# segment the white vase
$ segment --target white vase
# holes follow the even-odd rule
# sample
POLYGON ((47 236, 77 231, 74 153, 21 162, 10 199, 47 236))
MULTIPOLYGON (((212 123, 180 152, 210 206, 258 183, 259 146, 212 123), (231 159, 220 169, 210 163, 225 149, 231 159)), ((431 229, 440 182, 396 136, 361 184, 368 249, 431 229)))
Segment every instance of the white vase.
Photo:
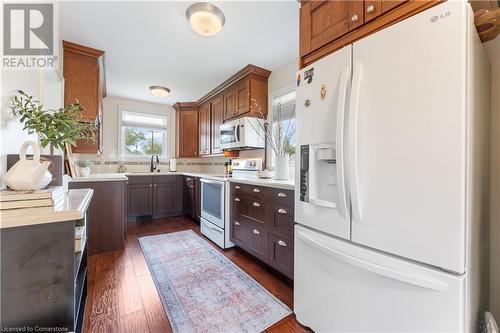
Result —
POLYGON ((289 178, 289 157, 287 156, 276 156, 275 163, 275 179, 280 180, 288 180, 289 178))
POLYGON ((88 177, 90 175, 91 171, 90 167, 80 167, 79 169, 79 173, 80 177, 88 177))

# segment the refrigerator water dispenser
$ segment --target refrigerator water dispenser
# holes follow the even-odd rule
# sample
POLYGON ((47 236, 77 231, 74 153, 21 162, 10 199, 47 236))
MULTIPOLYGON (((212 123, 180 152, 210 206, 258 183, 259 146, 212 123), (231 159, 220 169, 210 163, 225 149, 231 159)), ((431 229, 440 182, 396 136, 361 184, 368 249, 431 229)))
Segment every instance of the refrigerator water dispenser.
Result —
POLYGON ((325 144, 307 145, 301 145, 300 173, 300 200, 306 202, 319 206, 330 208, 336 208, 338 197, 336 164, 335 151, 335 143, 323 143, 325 144))

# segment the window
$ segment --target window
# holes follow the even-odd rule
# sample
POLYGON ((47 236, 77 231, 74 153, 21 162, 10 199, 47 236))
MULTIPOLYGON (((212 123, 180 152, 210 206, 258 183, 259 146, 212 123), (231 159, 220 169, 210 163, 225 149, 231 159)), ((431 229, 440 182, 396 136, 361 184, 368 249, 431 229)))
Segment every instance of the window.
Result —
POLYGON ((161 157, 167 157, 167 116, 152 114, 124 110, 120 110, 119 123, 119 153, 121 158, 145 158, 155 154, 161 157))
MULTIPOLYGON (((294 87, 290 87, 271 95, 271 121, 273 129, 273 134, 275 142, 280 143, 283 147, 283 152, 291 157, 291 168, 294 164, 294 160, 296 139, 295 110, 295 103, 296 95, 294 87)), ((274 161, 275 155, 272 151, 269 157, 270 165, 274 166, 274 161)))

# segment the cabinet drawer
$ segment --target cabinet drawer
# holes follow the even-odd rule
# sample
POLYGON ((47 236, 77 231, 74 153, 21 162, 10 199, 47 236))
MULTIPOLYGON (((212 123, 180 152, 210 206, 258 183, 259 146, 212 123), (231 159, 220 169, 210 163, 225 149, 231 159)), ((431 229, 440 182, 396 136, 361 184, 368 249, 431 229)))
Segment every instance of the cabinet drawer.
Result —
POLYGON ((270 189, 265 187, 253 185, 237 183, 232 183, 231 186, 231 192, 233 195, 242 196, 249 198, 253 198, 263 200, 265 200, 268 196, 270 189))
POLYGON ((294 191, 292 190, 273 188, 271 193, 272 199, 273 202, 278 204, 281 205, 289 207, 294 207, 294 191))
POLYGON ((152 176, 127 176, 128 178, 128 184, 151 184, 152 182, 152 176))
POLYGON ((156 184, 174 183, 178 182, 182 182, 182 175, 160 175, 162 176, 156 175, 158 176, 152 176, 152 182, 156 184))
POLYGON ((234 214, 238 214, 250 219, 263 223, 267 222, 268 205, 265 200, 261 200, 243 197, 236 195, 232 197, 232 210, 234 214))
POLYGON ((294 218, 294 211, 292 208, 286 207, 279 205, 273 204, 271 211, 272 217, 270 220, 270 227, 274 233, 280 234, 286 237, 293 238, 294 218))
POLYGON ((263 261, 267 261, 268 237, 268 232, 266 229, 264 224, 247 220, 245 217, 234 214, 231 223, 231 230, 233 242, 245 250, 263 261))
POLYGON ((269 264, 274 268, 290 278, 293 279, 293 272, 294 250, 293 242, 289 239, 271 233, 269 241, 269 264))

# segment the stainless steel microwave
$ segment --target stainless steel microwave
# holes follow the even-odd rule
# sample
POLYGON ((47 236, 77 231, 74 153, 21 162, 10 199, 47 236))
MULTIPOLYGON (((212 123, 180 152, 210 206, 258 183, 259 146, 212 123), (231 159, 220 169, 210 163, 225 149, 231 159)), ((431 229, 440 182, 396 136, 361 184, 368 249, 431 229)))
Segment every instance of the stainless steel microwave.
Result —
POLYGON ((221 148, 227 150, 262 149, 260 148, 265 148, 265 137, 264 122, 262 119, 250 117, 244 117, 229 121, 221 125, 220 126, 220 132, 221 148))

